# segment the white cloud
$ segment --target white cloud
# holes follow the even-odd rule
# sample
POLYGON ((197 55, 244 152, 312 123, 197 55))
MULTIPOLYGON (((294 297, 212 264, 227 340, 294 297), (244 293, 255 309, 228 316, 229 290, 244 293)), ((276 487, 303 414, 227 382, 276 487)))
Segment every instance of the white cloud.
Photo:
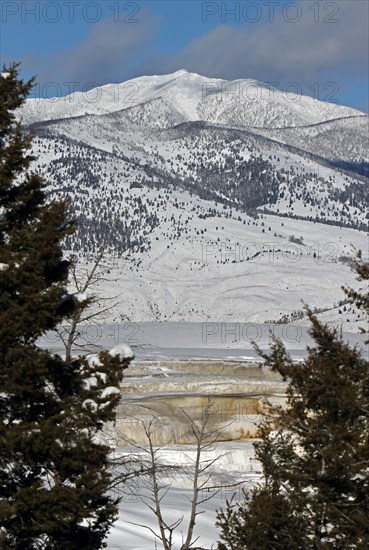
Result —
POLYGON ((184 68, 208 76, 232 79, 250 77, 266 82, 277 81, 281 82, 292 81, 304 83, 319 81, 325 73, 340 73, 347 76, 352 75, 365 77, 368 73, 368 3, 360 1, 338 1, 339 12, 334 17, 339 21, 335 23, 324 22, 328 12, 321 13, 320 22, 314 22, 314 15, 311 2, 301 2, 302 16, 299 22, 293 23, 285 21, 281 15, 276 14, 274 22, 265 21, 255 26, 242 24, 234 25, 220 25, 193 41, 183 50, 172 56, 159 56, 150 61, 151 71, 165 73, 184 68))
POLYGON ((85 41, 80 45, 68 52, 60 54, 56 61, 60 63, 61 73, 72 80, 78 80, 85 83, 91 81, 104 83, 117 81, 122 75, 127 74, 127 68, 131 67, 134 56, 152 37, 159 24, 159 20, 142 11, 138 23, 115 22, 113 18, 101 20, 92 27, 85 41))

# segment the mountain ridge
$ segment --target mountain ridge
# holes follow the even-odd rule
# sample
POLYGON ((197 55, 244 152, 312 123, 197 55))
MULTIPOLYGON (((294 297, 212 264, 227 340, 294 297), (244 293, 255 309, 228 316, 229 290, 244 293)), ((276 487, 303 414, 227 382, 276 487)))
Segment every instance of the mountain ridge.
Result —
MULTIPOLYGON (((66 250, 88 264, 106 241, 110 242, 106 262, 113 279, 101 289, 103 295, 125 294, 124 302, 112 310, 109 320, 225 320, 258 322, 273 319, 278 322, 301 319, 301 295, 313 306, 330 313, 330 319, 340 320, 339 306, 334 305, 344 269, 349 280, 350 244, 362 249, 367 246, 369 199, 368 116, 358 111, 298 95, 293 106, 280 91, 275 93, 274 102, 267 101, 266 88, 261 102, 242 103, 222 96, 219 79, 212 83, 220 88, 217 95, 202 97, 202 85, 210 80, 181 71, 173 76, 139 77, 141 83, 152 83, 141 91, 140 101, 119 110, 116 102, 102 101, 90 105, 91 113, 85 114, 83 105, 62 103, 48 114, 46 100, 40 101, 38 121, 32 103, 26 103, 35 137, 32 150, 38 158, 33 167, 46 175, 48 192, 68 199, 80 226, 76 235, 65 242, 66 250), (196 113, 195 121, 187 114, 196 113)), ((359 323, 358 313, 350 312, 344 322, 359 323)), ((124 89, 126 97, 136 90, 132 83, 124 89)), ((113 85, 107 85, 111 99, 114 93, 113 85)))
POLYGON ((183 116, 190 120, 222 121, 229 124, 242 114, 243 124, 255 125, 255 121, 260 120, 260 105, 270 108, 275 103, 275 111, 270 121, 264 112, 262 127, 269 126, 273 120, 283 120, 282 110, 289 114, 287 120, 295 121, 294 126, 302 120, 320 121, 348 116, 365 116, 365 114, 353 108, 326 102, 308 96, 282 91, 269 85, 250 79, 228 80, 209 78, 183 70, 167 75, 142 76, 117 84, 108 84, 94 88, 87 92, 75 92, 64 97, 48 99, 28 99, 21 111, 25 124, 59 118, 60 113, 64 113, 63 119, 88 114, 103 115, 131 108, 160 96, 171 103, 172 107, 180 108, 183 116), (96 99, 88 99, 92 92, 96 95, 96 99), (333 117, 332 113, 341 113, 333 117), (256 104, 258 112, 254 112, 256 104), (272 92, 273 98, 269 98, 272 92))

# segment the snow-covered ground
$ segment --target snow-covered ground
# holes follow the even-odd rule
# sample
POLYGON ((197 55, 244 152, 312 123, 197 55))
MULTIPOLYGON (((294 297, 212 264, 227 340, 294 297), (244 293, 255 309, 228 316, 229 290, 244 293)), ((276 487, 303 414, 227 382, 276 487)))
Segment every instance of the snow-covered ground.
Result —
MULTIPOLYGON (((270 329, 283 340, 295 359, 301 358, 309 339, 304 325, 300 323, 285 325, 226 323, 209 322, 205 323, 136 323, 97 325, 86 327, 85 337, 90 341, 90 350, 107 349, 121 349, 119 343, 128 342, 135 351, 136 357, 127 371, 121 388, 122 400, 118 407, 116 423, 105 431, 114 447, 114 456, 127 456, 128 452, 141 453, 143 462, 147 456, 147 439, 143 427, 152 422, 152 437, 155 448, 159 448, 159 463, 182 468, 180 472, 172 471, 160 478, 162 490, 169 489, 161 504, 165 522, 172 523, 183 517, 183 521, 175 532, 173 548, 179 550, 187 525, 190 511, 191 475, 195 453, 194 439, 189 421, 183 411, 198 425, 204 418, 204 413, 209 406, 209 431, 216 429, 221 442, 215 442, 202 456, 202 462, 219 457, 211 472, 211 478, 207 484, 217 489, 207 490, 206 485, 200 494, 201 498, 213 497, 200 505, 195 531, 198 547, 210 550, 215 548, 219 536, 215 524, 217 510, 224 508, 233 495, 239 502, 243 497, 242 489, 247 490, 260 480, 260 469, 254 454, 250 435, 255 435, 255 427, 266 398, 271 402, 284 403, 285 384, 277 376, 254 361, 250 340, 256 338, 260 347, 267 348, 270 343, 270 329), (247 337, 246 346, 242 334, 247 337), (94 347, 91 342, 95 337, 94 347)), ((151 492, 146 478, 140 475, 133 484, 123 484, 115 488, 114 495, 122 497, 119 507, 119 518, 111 530, 107 541, 109 550, 155 550, 155 539, 160 544, 151 530, 158 532, 155 514, 149 509, 151 492)), ((55 350, 61 350, 55 335, 49 334, 41 344, 55 350)), ((343 333, 345 339, 363 346, 362 337, 354 333, 343 333)))
POLYGON ((365 233, 355 230, 266 215, 262 222, 265 226, 244 225, 242 220, 248 216, 240 214, 241 220, 212 218, 199 221, 199 231, 206 229, 204 234, 182 237, 177 240, 167 240, 162 237, 165 227, 153 231, 151 250, 140 256, 140 265, 136 265, 130 256, 108 259, 105 267, 111 272, 98 288, 100 296, 117 297, 106 321, 118 322, 123 318, 135 323, 146 321, 174 321, 260 323, 280 321, 285 315, 290 316, 289 321, 296 322, 293 312, 302 311, 303 303, 324 310, 324 320, 343 326, 344 331, 355 332, 363 321, 363 315, 349 306, 344 309, 338 303, 346 298, 341 288, 343 284, 361 288, 345 259, 354 256, 353 247, 362 250, 366 258, 369 252, 369 239, 365 233), (302 244, 290 241, 291 234, 301 240, 302 244))
MULTIPOLYGON (((219 538, 219 533, 215 526, 216 511, 226 506, 226 501, 233 497, 240 502, 243 497, 243 489, 247 491, 260 479, 258 463, 255 459, 252 444, 248 442, 232 443, 219 443, 215 451, 204 453, 203 460, 210 460, 219 457, 214 466, 212 479, 206 484, 213 489, 204 488, 200 493, 199 500, 211 498, 199 506, 198 511, 202 512, 197 517, 194 535, 199 538, 195 546, 211 550, 219 538)), ((119 518, 111 531, 107 541, 109 550, 155 550, 155 537, 149 529, 159 532, 155 516, 148 506, 151 493, 147 484, 143 480, 130 489, 123 486, 117 488, 115 494, 123 497, 119 507, 119 518)), ((179 550, 187 528, 192 496, 191 485, 191 462, 195 453, 193 445, 162 450, 160 458, 166 465, 183 465, 183 474, 172 473, 162 480, 163 487, 168 484, 169 490, 163 501, 163 513, 165 521, 169 524, 173 523, 183 516, 183 521, 175 532, 173 550, 179 550)), ((162 547, 157 538, 158 548, 162 547)))

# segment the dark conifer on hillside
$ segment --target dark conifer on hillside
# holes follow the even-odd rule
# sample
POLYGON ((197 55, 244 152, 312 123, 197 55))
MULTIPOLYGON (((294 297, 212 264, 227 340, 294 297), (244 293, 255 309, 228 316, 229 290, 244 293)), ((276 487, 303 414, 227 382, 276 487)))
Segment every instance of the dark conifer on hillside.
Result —
MULTIPOLYGON (((261 426, 261 440, 255 445, 257 457, 262 463, 265 484, 255 490, 238 506, 230 505, 218 514, 218 525, 221 530, 219 550, 343 549, 363 550, 369 548, 369 361, 366 353, 348 345, 338 331, 318 321, 311 311, 307 308, 311 326, 310 332, 315 345, 308 348, 307 358, 300 364, 293 363, 281 341, 274 340, 270 354, 259 352, 271 369, 289 381, 286 408, 274 407, 261 426)), ((357 308, 369 313, 369 264, 363 261, 359 254, 354 266, 359 278, 366 285, 359 291, 345 289, 346 294, 353 300, 357 308)))
POLYGON ((98 356, 63 359, 57 355, 39 348, 36 340, 48 330, 53 329, 79 306, 78 299, 66 291, 69 264, 63 257, 61 241, 75 230, 67 215, 67 205, 62 202, 46 200, 44 180, 30 170, 33 157, 28 152, 32 137, 16 122, 15 110, 21 106, 32 87, 33 80, 25 82, 19 78, 19 66, 4 67, 0 77, 0 395, 0 547, 14 549, 96 549, 105 547, 104 539, 117 514, 117 502, 108 495, 110 477, 107 458, 109 448, 100 436, 103 423, 114 418, 114 410, 119 398, 118 386, 131 357, 102 353, 98 356))

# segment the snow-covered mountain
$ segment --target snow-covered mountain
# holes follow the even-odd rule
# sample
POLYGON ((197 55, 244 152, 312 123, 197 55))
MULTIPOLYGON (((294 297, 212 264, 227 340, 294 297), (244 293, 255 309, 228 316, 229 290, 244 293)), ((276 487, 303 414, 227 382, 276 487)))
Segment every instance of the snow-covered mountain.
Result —
MULTIPOLYGON (((111 243, 109 267, 114 281, 103 292, 124 293, 126 298, 112 313, 112 318, 139 320, 296 320, 300 317, 301 298, 341 321, 342 312, 340 284, 345 280, 354 280, 348 265, 352 244, 367 251, 369 197, 368 116, 356 110, 277 90, 250 79, 229 82, 182 71, 170 75, 143 77, 55 100, 33 99, 27 101, 20 114, 36 133, 34 148, 39 158, 36 167, 47 174, 50 192, 70 197, 80 224, 78 235, 66 245, 88 261, 108 237, 111 243)), ((358 315, 345 309, 346 322, 356 323, 358 315)))
POLYGON ((167 75, 138 77, 123 83, 105 85, 86 92, 76 92, 61 98, 43 99, 29 99, 22 112, 25 123, 81 116, 88 114, 102 115, 141 106, 140 110, 135 112, 145 112, 145 121, 148 126, 157 125, 157 119, 164 113, 171 113, 170 124, 199 120, 228 125, 263 127, 283 127, 307 125, 340 118, 361 116, 363 113, 354 109, 320 101, 306 96, 280 90, 251 79, 241 79, 230 81, 206 77, 183 70, 167 75))

